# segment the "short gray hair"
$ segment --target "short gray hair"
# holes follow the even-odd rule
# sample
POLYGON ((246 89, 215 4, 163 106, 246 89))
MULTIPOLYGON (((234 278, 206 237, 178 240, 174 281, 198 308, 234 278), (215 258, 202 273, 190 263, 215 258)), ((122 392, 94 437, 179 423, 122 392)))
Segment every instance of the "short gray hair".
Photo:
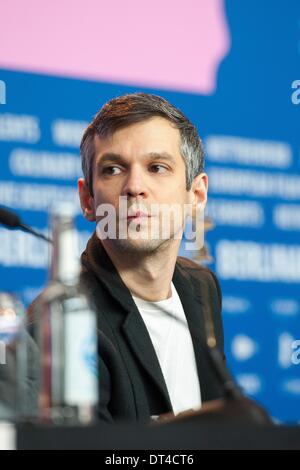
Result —
POLYGON ((93 166, 95 154, 94 136, 105 137, 111 135, 117 130, 135 123, 141 122, 156 116, 162 117, 173 123, 180 133, 181 139, 180 151, 186 166, 186 189, 190 190, 194 178, 204 171, 204 153, 202 143, 196 128, 179 109, 160 96, 144 93, 128 94, 112 99, 103 106, 86 129, 83 136, 80 147, 83 173, 91 195, 93 195, 93 166))

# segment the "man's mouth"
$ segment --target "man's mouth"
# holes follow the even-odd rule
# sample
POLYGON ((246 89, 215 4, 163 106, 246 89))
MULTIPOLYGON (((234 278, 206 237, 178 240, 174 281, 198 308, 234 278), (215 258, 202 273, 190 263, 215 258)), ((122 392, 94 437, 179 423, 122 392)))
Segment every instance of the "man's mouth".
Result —
POLYGON ((127 216, 127 220, 132 220, 148 218, 151 216, 147 213, 142 211, 137 211, 127 216))

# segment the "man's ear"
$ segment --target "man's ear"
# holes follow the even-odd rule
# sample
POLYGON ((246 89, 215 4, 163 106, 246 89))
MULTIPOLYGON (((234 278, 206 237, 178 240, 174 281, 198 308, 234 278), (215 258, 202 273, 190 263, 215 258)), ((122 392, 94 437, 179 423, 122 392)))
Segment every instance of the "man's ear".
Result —
POLYGON ((192 204, 194 208, 200 209, 204 211, 206 204, 207 200, 208 184, 208 177, 206 173, 202 173, 196 177, 193 181, 191 189, 192 204))
POLYGON ((88 186, 83 178, 78 179, 78 187, 80 202, 84 217, 89 221, 92 222, 96 221, 96 217, 94 205, 94 200, 90 193, 88 186))

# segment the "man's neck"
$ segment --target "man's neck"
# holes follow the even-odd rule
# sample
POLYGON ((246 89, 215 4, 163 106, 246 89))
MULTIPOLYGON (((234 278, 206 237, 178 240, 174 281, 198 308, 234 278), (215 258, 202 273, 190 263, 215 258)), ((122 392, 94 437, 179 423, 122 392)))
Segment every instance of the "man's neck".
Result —
POLYGON ((174 239, 172 244, 162 250, 159 250, 153 254, 145 256, 130 257, 126 252, 118 252, 107 242, 103 243, 104 248, 112 261, 124 283, 133 295, 145 300, 154 302, 164 300, 172 296, 171 284, 180 243, 174 239))

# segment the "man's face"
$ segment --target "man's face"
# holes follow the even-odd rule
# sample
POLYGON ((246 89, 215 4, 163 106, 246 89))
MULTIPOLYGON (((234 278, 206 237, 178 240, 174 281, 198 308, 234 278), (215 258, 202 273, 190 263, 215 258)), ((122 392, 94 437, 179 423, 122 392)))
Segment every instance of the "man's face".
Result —
MULTIPOLYGON (((93 197, 91 201, 94 216, 99 223, 103 218, 95 216, 103 204, 110 204, 116 210, 116 219, 117 237, 108 242, 115 247, 128 252, 150 254, 163 246, 167 246, 175 238, 180 240, 184 225, 184 219, 183 210, 185 205, 194 201, 194 192, 186 190, 186 173, 185 164, 180 153, 180 132, 167 120, 160 117, 155 117, 118 130, 110 136, 103 138, 95 137, 95 157, 93 171, 93 197), (120 210, 120 196, 127 204, 127 211, 120 210), (125 227, 126 237, 119 237, 121 226, 123 235, 125 227), (162 235, 162 225, 167 232, 162 235), (168 236, 164 235, 169 231, 168 236)), ((81 193, 81 203, 83 198, 81 193)))

